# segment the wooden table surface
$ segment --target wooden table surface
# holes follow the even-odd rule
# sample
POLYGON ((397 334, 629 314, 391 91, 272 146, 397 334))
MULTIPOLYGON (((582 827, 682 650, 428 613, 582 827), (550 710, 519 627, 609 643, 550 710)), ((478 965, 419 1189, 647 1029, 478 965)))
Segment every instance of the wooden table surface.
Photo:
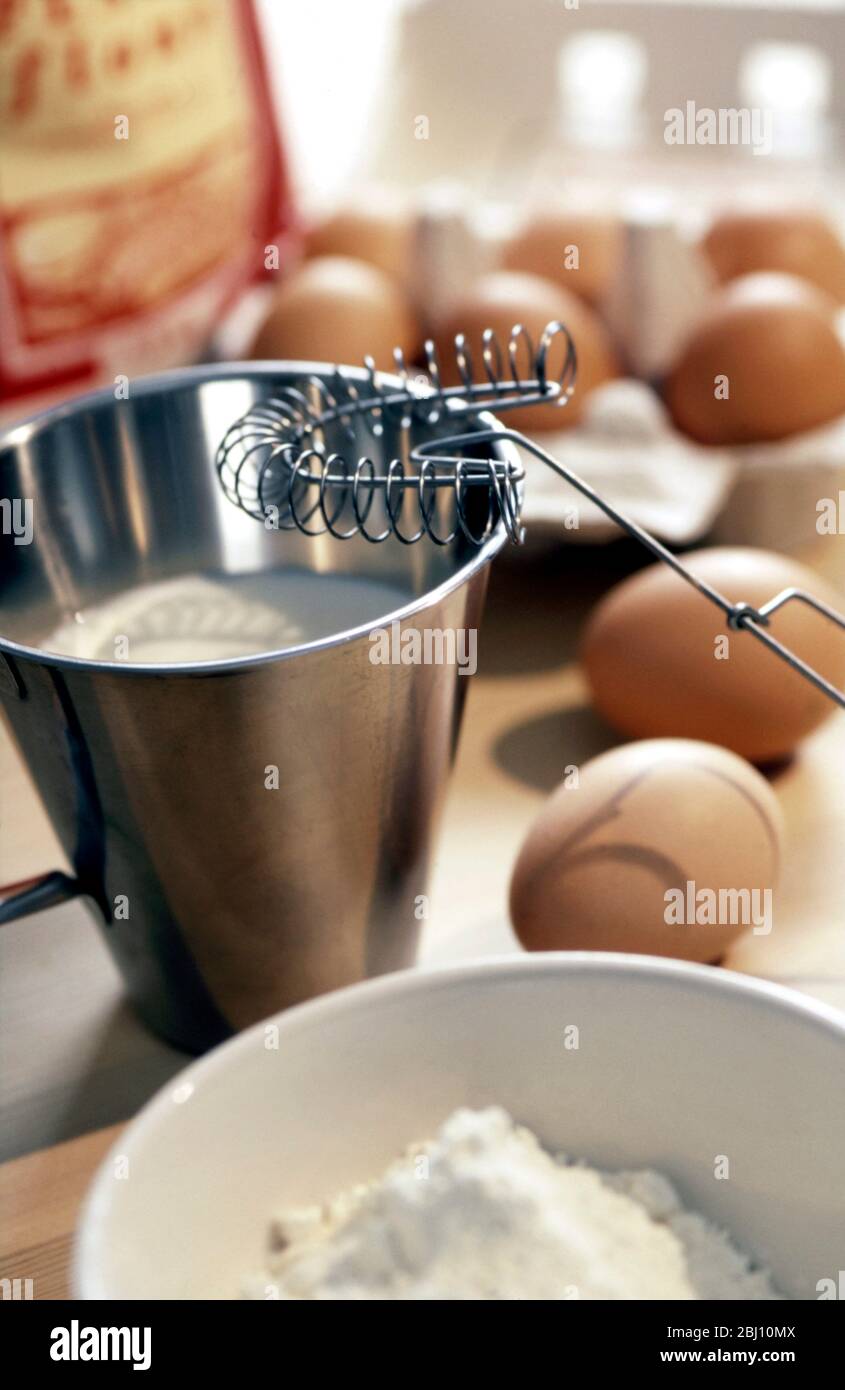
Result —
POLYGON ((0 1280, 20 1281, 19 1296, 46 1300, 67 1298, 72 1241, 80 1205, 92 1175, 123 1126, 115 1125, 0 1165, 0 1280))
MULTIPOLYGON (((569 549, 539 560, 527 555, 497 563, 479 646, 479 675, 471 684, 458 761, 447 804, 432 883, 431 910, 421 950, 421 965, 518 949, 506 920, 506 890, 513 860, 528 825, 567 764, 581 763, 617 740, 590 711, 574 653, 584 614, 597 595, 631 566, 632 552, 623 544, 593 551, 569 549)), ((0 1157, 16 1160, 0 1167, 3 1277, 35 1277, 38 1298, 62 1295, 70 1236, 79 1199, 114 1132, 98 1128, 125 1120, 186 1061, 182 1054, 149 1036, 126 1007, 116 972, 83 906, 72 903, 0 931, 0 1157), (72 1138, 58 1149, 16 1157, 72 1138)), ((726 962, 729 967, 786 983, 845 1009, 845 777, 845 716, 834 714, 774 781, 787 823, 788 847, 772 935, 740 938, 726 962)), ((52 831, 5 732, 0 732, 0 882, 15 881, 61 863, 52 831)), ((845 548, 840 544, 809 557, 845 590, 845 548)))

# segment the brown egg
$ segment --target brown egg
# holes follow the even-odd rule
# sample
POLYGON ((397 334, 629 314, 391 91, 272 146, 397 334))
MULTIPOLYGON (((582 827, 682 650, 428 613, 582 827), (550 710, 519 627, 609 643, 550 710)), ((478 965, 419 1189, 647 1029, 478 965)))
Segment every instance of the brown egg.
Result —
POLYGON ((552 209, 534 214, 516 231, 503 248, 502 267, 507 270, 529 272, 555 282, 594 306, 600 303, 609 291, 619 264, 622 250, 622 229, 618 219, 607 215, 573 212, 552 209))
POLYGON ((393 369, 393 347, 400 346, 410 360, 419 348, 420 333, 399 285, 382 271, 363 262, 343 257, 324 257, 306 263, 281 284, 269 314, 257 336, 250 354, 252 358, 276 360, 299 360, 359 365, 368 353, 382 370, 393 369))
POLYGON ((767 932, 773 925, 773 895, 782 844, 782 819, 778 801, 766 780, 742 758, 709 744, 683 740, 651 740, 618 747, 585 764, 574 786, 571 777, 549 798, 526 838, 514 868, 510 892, 511 917, 518 937, 527 950, 605 950, 660 955, 701 962, 717 961, 741 931, 767 932))
MULTIPOLYGON (((597 711, 618 730, 633 737, 675 736, 713 741, 758 763, 781 758, 834 711, 837 706, 748 632, 732 631, 720 610, 661 562, 651 566, 614 587, 594 609, 583 639, 582 660, 597 711)), ((792 559, 752 548, 711 548, 683 556, 686 567, 733 603, 742 601, 758 607, 794 585, 841 610, 845 601, 814 573, 792 559)), ((839 688, 845 684, 845 634, 804 604, 791 602, 770 618, 770 633, 839 688)))
POLYGON ((839 303, 845 303, 845 245, 831 224, 818 212, 785 208, 779 210, 726 212, 716 218, 703 240, 703 247, 720 281, 727 282, 746 274, 761 271, 783 272, 804 278, 828 294, 839 303))
POLYGON ((663 388, 667 404, 678 428, 702 444, 727 445, 776 440, 820 426, 845 413, 845 349, 835 329, 832 301, 799 279, 779 275, 752 275, 736 281, 712 299, 681 349, 663 388))
MULTIPOLYGON (((519 323, 529 332, 536 353, 544 327, 554 319, 566 324, 575 344, 578 360, 577 384, 574 396, 565 408, 541 405, 506 412, 508 424, 528 432, 556 429, 578 422, 588 392, 620 372, 607 332, 597 316, 581 301, 552 282, 533 275, 501 271, 479 278, 447 317, 436 324, 433 337, 438 350, 443 380, 450 385, 460 381, 455 358, 454 339, 461 332, 469 339, 476 381, 485 380, 482 352, 482 332, 489 327, 497 334, 507 371, 507 346, 511 328, 519 323)), ((560 376, 564 352, 561 339, 549 356, 548 377, 560 376)), ((519 371, 523 377, 530 366, 523 346, 519 347, 519 371)))
POLYGON ((337 209, 334 213, 312 225, 306 233, 304 247, 305 257, 342 256, 355 258, 375 266, 404 285, 408 277, 411 263, 412 219, 409 207, 405 200, 379 190, 368 194, 357 201, 337 209))

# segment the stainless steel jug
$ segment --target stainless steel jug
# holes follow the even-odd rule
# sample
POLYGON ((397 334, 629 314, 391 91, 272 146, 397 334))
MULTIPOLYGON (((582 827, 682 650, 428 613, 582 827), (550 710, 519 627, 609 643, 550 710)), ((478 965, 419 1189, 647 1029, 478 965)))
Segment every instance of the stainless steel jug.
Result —
MULTIPOLYGON (((373 665, 369 632, 397 620, 420 629, 475 629, 480 621, 489 562, 505 540, 501 530, 483 547, 347 543, 266 529, 234 508, 221 493, 214 467, 214 451, 229 422, 274 388, 329 368, 302 364, 194 368, 133 384, 125 401, 108 391, 75 400, 0 436, 0 498, 31 505, 32 543, 6 525, 0 540, 0 702, 69 859, 71 874, 58 871, 0 905, 0 921, 8 921, 68 896, 83 894, 97 916, 138 1011, 152 1028, 180 1046, 199 1051, 279 1007, 412 961, 433 832, 455 746, 466 682, 454 665, 373 665), (394 581, 408 591, 405 605, 367 625, 282 650, 194 665, 136 665, 52 655, 38 643, 68 613, 138 585, 184 573, 270 575, 289 568, 394 581), (278 767, 278 787, 267 787, 267 766, 278 767)), ((359 421, 358 452, 377 457, 397 451, 391 425, 378 439, 359 421)))

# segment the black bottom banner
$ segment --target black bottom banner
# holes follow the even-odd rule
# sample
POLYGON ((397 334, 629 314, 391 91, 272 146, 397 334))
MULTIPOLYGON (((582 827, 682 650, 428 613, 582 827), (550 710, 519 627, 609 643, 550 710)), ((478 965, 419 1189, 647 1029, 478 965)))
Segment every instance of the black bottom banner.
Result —
MULTIPOLYGON (((372 1325, 364 1306, 355 1304, 354 1324, 326 1324, 322 1319, 334 1316, 325 1305, 316 1322, 316 1308, 301 1304, 153 1302, 93 1303, 8 1301, 2 1309, 3 1370, 15 1369, 15 1376, 46 1373, 51 1381, 75 1373, 90 1376, 101 1370, 142 1372, 148 1379, 162 1373, 227 1374, 236 1366, 239 1380, 254 1374, 301 1378, 311 1358, 314 1372, 326 1373, 326 1351, 346 1347, 343 1373, 381 1378, 389 1364, 391 1378, 404 1374, 397 1361, 396 1324, 386 1328, 381 1314, 372 1325)), ((486 1331, 490 1351, 500 1357, 505 1336, 511 1359, 524 1347, 526 1373, 541 1351, 565 1374, 601 1373, 619 1367, 648 1370, 697 1366, 743 1366, 756 1373, 784 1365, 803 1372, 836 1366, 844 1332, 839 1308, 821 1303, 626 1303, 571 1301, 533 1305, 532 1317, 553 1316, 539 1343, 540 1328, 527 1345, 522 1320, 512 1341, 501 1319, 506 1313, 500 1305, 495 1325, 477 1324, 464 1303, 461 1326, 447 1329, 450 1365, 464 1347, 468 1368, 486 1349, 479 1333, 486 1331)), ((444 1350, 430 1317, 431 1303, 418 1308, 416 1329, 404 1333, 417 1376, 428 1356, 434 1374, 444 1374, 444 1350)))

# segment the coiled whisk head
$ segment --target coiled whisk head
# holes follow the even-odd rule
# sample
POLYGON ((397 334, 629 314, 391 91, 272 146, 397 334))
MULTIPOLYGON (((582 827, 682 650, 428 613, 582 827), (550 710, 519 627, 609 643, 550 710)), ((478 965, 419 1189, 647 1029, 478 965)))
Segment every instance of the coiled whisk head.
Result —
POLYGON ((228 429, 218 449, 216 466, 223 491, 234 504, 272 529, 296 530, 310 536, 328 533, 340 540, 359 535, 376 544, 393 537, 408 545, 424 538, 444 547, 460 536, 481 546, 501 524, 512 541, 521 541, 522 466, 481 447, 508 436, 506 431, 467 419, 467 413, 489 408, 498 412, 535 403, 564 406, 575 388, 576 360, 573 342, 561 322, 546 327, 536 352, 524 327, 513 327, 505 353, 491 329, 482 334, 482 376, 476 381, 470 345, 463 334, 455 337, 454 384, 445 384, 434 343, 425 343, 425 367, 412 372, 399 349, 394 353, 397 379, 381 377, 368 357, 363 375, 337 367, 325 377, 316 374, 254 406, 228 429), (559 374, 551 380, 547 370, 551 348, 558 339, 564 358, 559 374), (351 453, 364 439, 369 445, 368 453, 351 453))

